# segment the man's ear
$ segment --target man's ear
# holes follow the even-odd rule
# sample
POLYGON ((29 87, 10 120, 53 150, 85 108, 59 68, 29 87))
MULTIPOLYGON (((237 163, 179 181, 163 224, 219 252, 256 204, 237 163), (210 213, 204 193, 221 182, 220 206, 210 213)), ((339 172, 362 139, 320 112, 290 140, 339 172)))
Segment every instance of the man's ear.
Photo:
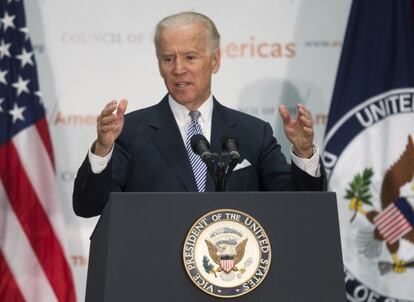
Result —
POLYGON ((221 52, 219 47, 215 52, 215 53, 212 58, 212 71, 213 73, 217 73, 219 71, 221 59, 221 52))

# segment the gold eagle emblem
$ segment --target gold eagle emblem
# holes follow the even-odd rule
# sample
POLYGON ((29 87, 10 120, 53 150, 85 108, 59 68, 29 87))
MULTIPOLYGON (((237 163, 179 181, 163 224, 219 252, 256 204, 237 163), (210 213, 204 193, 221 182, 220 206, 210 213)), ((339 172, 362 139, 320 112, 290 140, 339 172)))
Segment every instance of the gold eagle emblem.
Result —
POLYGON ((235 266, 243 259, 247 242, 247 238, 241 242, 235 247, 235 253, 229 249, 229 245, 218 246, 214 244, 208 240, 205 240, 207 245, 209 254, 211 259, 218 265, 218 268, 214 268, 211 270, 216 277, 216 272, 223 272, 228 274, 232 271, 243 273, 245 269, 235 266))

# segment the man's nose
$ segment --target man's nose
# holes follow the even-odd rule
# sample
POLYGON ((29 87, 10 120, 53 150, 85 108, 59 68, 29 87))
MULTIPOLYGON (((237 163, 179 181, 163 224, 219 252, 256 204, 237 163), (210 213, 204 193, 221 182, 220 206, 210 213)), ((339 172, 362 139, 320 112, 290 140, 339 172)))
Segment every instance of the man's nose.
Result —
POLYGON ((178 74, 177 75, 185 73, 186 68, 185 65, 185 64, 182 59, 178 58, 175 61, 174 67, 173 70, 174 74, 178 74))

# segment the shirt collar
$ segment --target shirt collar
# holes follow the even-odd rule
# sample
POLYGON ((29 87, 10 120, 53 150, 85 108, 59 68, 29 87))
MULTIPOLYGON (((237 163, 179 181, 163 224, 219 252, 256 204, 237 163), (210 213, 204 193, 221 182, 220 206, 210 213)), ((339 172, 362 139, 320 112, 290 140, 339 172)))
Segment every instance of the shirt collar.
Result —
MULTIPOLYGON (((181 123, 185 123, 189 121, 190 119, 189 113, 190 111, 183 105, 174 100, 170 94, 169 93, 168 98, 169 104, 175 118, 181 123)), ((201 113, 200 118, 202 122, 207 122, 211 121, 212 114, 213 110, 213 97, 211 94, 209 97, 197 110, 201 113)))

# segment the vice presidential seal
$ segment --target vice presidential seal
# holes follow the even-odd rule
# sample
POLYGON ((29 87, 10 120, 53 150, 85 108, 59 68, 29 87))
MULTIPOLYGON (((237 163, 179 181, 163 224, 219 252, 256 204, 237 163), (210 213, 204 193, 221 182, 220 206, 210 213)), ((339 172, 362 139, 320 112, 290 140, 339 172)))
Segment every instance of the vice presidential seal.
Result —
POLYGON ((243 295, 255 289, 264 279, 269 271, 271 260, 271 247, 266 233, 260 224, 253 218, 245 213, 230 209, 219 209, 203 216, 197 220, 191 228, 185 240, 183 251, 183 259, 186 270, 191 280, 202 290, 211 295, 223 298, 229 298, 243 295))

